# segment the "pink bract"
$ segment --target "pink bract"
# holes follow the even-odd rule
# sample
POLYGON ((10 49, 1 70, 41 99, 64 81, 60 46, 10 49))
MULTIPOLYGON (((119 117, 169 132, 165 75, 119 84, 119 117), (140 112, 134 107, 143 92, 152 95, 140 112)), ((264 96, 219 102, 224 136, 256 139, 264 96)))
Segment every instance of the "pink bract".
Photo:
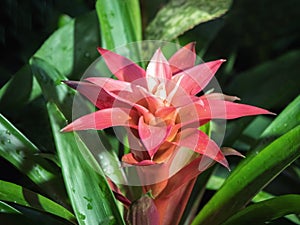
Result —
MULTIPOLYGON (((124 126, 127 130, 131 152, 122 157, 123 165, 135 165, 140 167, 139 172, 142 173, 144 168, 155 165, 164 173, 168 173, 176 155, 181 153, 181 149, 189 149, 194 152, 190 158, 183 160, 173 174, 167 179, 161 182, 142 187, 145 193, 151 191, 156 206, 160 215, 160 224, 176 224, 182 214, 184 207, 176 211, 179 202, 185 204, 192 189, 196 176, 215 162, 219 163, 228 168, 229 166, 224 154, 231 154, 240 155, 235 151, 223 153, 217 144, 198 128, 214 119, 230 119, 261 114, 272 114, 268 111, 254 106, 236 103, 237 97, 224 95, 220 93, 205 94, 199 97, 196 95, 204 89, 214 76, 221 65, 225 60, 217 60, 196 65, 195 43, 190 43, 178 50, 168 61, 160 49, 156 51, 145 70, 130 60, 109 50, 98 48, 108 67, 118 80, 112 78, 90 77, 81 82, 71 81, 64 81, 67 85, 76 89, 93 103, 100 110, 78 118, 61 130, 66 132, 70 131, 94 129, 100 130, 115 126, 124 126)), ((147 179, 147 175, 141 175, 141 179, 147 179)), ((127 205, 131 201, 125 200, 127 205)))

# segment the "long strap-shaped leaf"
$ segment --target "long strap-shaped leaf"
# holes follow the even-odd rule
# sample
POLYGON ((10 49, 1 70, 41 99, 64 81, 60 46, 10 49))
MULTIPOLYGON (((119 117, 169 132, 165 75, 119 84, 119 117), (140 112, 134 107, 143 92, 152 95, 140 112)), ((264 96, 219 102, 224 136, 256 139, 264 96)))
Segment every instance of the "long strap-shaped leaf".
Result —
POLYGON ((247 160, 242 160, 234 171, 232 172, 232 176, 239 171, 242 167, 247 166, 248 161, 252 158, 254 157, 268 145, 273 141, 278 138, 282 135, 288 132, 300 124, 300 96, 298 96, 279 114, 269 126, 265 129, 263 133, 260 137, 260 140, 257 146, 250 151, 247 155, 247 160))
POLYGON ((205 206, 196 217, 192 223, 192 225, 203 224, 215 225, 220 224, 233 215, 236 211, 241 209, 252 197, 283 170, 300 156, 300 144, 298 140, 300 133, 300 125, 299 125, 273 142, 265 148, 256 156, 250 159, 245 166, 228 178, 224 185, 220 189, 205 206))
POLYGON ((63 85, 57 85, 56 81, 67 79, 56 69, 44 60, 37 58, 32 58, 30 62, 34 73, 41 87, 44 96, 48 102, 47 106, 57 151, 60 161, 66 188, 74 211, 80 225, 109 224, 124 224, 121 217, 112 193, 103 174, 101 169, 85 145, 81 140, 78 135, 71 133, 61 133, 60 129, 66 125, 66 117, 71 119, 72 111, 72 102, 73 92, 70 93, 67 87, 63 85))
POLYGON ((268 222, 275 219, 291 214, 300 214, 300 195, 291 194, 289 195, 285 195, 277 197, 267 200, 251 205, 239 212, 233 216, 222 225, 237 225, 258 224, 266 224, 263 222, 268 222))
POLYGON ((5 213, 17 214, 20 213, 19 211, 11 206, 7 203, 3 202, 5 201, 0 201, 0 212, 5 213))
POLYGON ((75 224, 75 218, 73 214, 66 209, 60 205, 45 197, 20 186, 15 184, 0 180, 0 200, 4 201, 11 202, 24 206, 28 207, 44 212, 50 213, 54 215, 58 216, 71 222, 75 224))
POLYGON ((77 218, 80 225, 116 224, 124 224, 114 198, 103 173, 91 154, 79 137, 79 136, 73 133, 61 133, 60 130, 65 124, 66 120, 55 104, 49 102, 47 106, 50 118, 55 141, 58 153, 67 190, 74 210, 77 218))
POLYGON ((62 185, 63 185, 63 181, 59 173, 58 167, 55 167, 54 164, 51 164, 46 160, 38 156, 40 152, 34 144, 32 143, 15 127, 2 115, 0 113, 0 156, 4 158, 12 164, 21 172, 34 182, 43 192, 54 199, 61 204, 66 205, 66 199, 67 197, 62 185))
POLYGON ((96 3, 96 8, 100 24, 101 35, 102 47, 108 49, 113 49, 120 46, 133 42, 141 40, 141 19, 140 15, 139 2, 136 0, 127 0, 129 1, 117 0, 112 1, 110 0, 98 0, 96 3))

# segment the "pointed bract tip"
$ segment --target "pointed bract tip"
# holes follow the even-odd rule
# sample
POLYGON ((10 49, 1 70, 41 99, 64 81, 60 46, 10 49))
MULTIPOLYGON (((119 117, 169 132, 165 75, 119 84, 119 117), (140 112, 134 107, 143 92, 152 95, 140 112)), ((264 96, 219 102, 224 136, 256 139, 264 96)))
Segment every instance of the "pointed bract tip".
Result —
POLYGON ((101 47, 97 47, 98 52, 102 55, 103 55, 108 52, 110 51, 101 47))
POLYGON ((154 55, 155 54, 162 54, 162 51, 160 47, 155 51, 154 55))
POLYGON ((189 49, 193 51, 195 50, 196 42, 191 42, 189 43, 182 47, 189 49))
POLYGON ((272 112, 268 110, 263 109, 262 108, 263 112, 259 114, 272 115, 276 116, 277 114, 272 112))
POLYGON ((220 163, 230 171, 231 171, 228 161, 225 159, 224 161, 220 162, 220 163))
POLYGON ((214 161, 220 164, 226 168, 229 169, 229 164, 227 160, 223 154, 222 155, 224 158, 220 160, 221 159, 218 160, 217 158, 213 159, 214 161))
POLYGON ((247 158, 245 156, 236 150, 230 147, 222 147, 221 149, 224 155, 227 156, 231 155, 238 156, 243 158, 247 158))
MULTIPOLYGON (((229 98, 228 96, 229 101, 235 102, 233 101, 241 101, 241 99, 239 97, 235 96, 229 96, 229 98)), ((227 100, 226 97, 227 99, 227 95, 225 98, 225 100, 227 100)))
POLYGON ((226 62, 228 60, 224 59, 220 59, 221 62, 226 62))
POLYGON ((72 128, 68 125, 66 126, 59 131, 61 132, 68 132, 72 131, 72 128))
POLYGON ((74 89, 78 89, 77 88, 79 84, 78 82, 65 80, 61 82, 63 82, 63 83, 74 89))

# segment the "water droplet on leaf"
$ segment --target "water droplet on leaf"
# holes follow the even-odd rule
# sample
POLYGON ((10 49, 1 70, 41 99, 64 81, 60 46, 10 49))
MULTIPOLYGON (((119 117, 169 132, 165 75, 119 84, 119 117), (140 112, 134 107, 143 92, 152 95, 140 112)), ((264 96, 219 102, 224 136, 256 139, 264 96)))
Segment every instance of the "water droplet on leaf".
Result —
POLYGON ((81 220, 85 220, 86 216, 84 214, 80 213, 78 213, 78 218, 81 220))
POLYGON ((93 207, 89 202, 87 205, 87 209, 90 210, 94 209, 93 208, 93 207))

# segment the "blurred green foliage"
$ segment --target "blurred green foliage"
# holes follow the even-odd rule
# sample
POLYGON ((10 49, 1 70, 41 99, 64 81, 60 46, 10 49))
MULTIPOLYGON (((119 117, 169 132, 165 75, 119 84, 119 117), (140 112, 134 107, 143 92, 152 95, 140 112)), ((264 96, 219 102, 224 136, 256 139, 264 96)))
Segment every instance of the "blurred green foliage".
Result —
POLYGON ((75 17, 86 13, 94 7, 94 1, 75 0, 71 1, 49 0, 29 0, 25 1, 19 0, 3 0, 0 4, 0 58, 1 56, 0 69, 1 76, 0 83, 1 86, 9 79, 11 75, 18 71, 29 59, 33 54, 57 27, 60 19, 63 15, 67 15, 71 17, 75 17))

